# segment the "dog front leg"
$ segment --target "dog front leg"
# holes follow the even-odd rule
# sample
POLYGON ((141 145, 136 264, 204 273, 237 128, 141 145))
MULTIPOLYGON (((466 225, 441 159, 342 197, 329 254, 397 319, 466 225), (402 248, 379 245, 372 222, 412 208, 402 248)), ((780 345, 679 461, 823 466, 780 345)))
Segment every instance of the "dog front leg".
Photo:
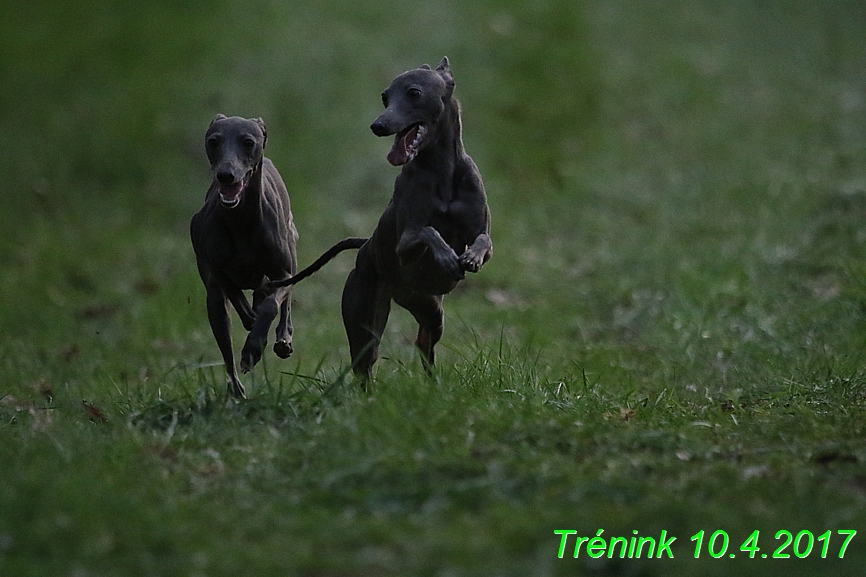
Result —
POLYGON ((455 280, 462 280, 465 276, 456 252, 451 248, 436 229, 431 226, 426 226, 420 229, 404 231, 396 247, 396 251, 402 265, 420 257, 419 248, 426 248, 431 251, 437 265, 443 269, 455 280))
POLYGON ((231 321, 228 309, 228 300, 218 286, 207 286, 207 310, 210 326, 222 355, 228 379, 228 393, 237 398, 246 398, 245 390, 238 377, 233 357, 231 331, 231 321))
POLYGON ((492 242, 488 234, 482 232, 475 240, 471 246, 470 245, 459 258, 462 269, 466 271, 476 273, 489 259, 492 255, 492 242))
POLYGON ((256 306, 255 315, 255 320, 241 352, 241 359, 240 368, 245 373, 250 371, 261 359, 264 348, 267 343, 267 334, 271 325, 279 312, 282 302, 278 301, 278 297, 285 298, 288 288, 283 288, 272 294, 267 296, 256 306))
POLYGON ((292 354, 293 350, 292 342, 293 330, 291 319, 291 299, 292 287, 287 287, 285 293, 282 297, 282 301, 280 307, 280 318, 276 330, 276 339, 273 349, 276 355, 281 358, 286 359, 292 354))

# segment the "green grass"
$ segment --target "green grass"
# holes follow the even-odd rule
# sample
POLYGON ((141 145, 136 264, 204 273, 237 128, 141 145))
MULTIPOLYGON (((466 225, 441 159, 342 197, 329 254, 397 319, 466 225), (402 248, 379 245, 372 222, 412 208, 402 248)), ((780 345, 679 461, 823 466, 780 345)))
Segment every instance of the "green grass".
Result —
POLYGON ((287 575, 330 577, 387 575, 510 576, 861 575, 866 551, 866 14, 859 2, 566 1, 393 3, 156 1, 137 4, 88 0, 71 5, 9 5, 0 21, 0 171, 5 193, 0 228, 0 576, 287 575), (434 381, 426 378, 412 348, 413 324, 405 311, 393 310, 370 394, 343 378, 349 358, 339 314, 340 291, 353 259, 344 255, 295 290, 295 355, 286 362, 269 353, 246 379, 249 401, 228 401, 186 227, 209 183, 202 139, 216 112, 264 117, 269 127, 269 152, 290 186, 303 264, 344 236, 369 234, 387 202, 396 171, 384 160, 389 144, 369 133, 382 90, 399 71, 450 56, 463 108, 466 145, 483 172, 493 215, 494 258, 446 299, 446 328, 434 381), (676 535, 673 560, 556 557, 562 528, 592 537, 676 535), (818 542, 807 559, 760 559, 780 546, 778 530, 833 532, 826 560, 818 542), (718 528, 728 532, 731 548, 722 558, 710 558, 707 541, 718 528), (761 552, 752 560, 739 547, 758 529, 761 552), (837 555, 847 529, 859 530, 841 560, 837 555), (706 535, 700 560, 689 538, 703 529, 706 535))

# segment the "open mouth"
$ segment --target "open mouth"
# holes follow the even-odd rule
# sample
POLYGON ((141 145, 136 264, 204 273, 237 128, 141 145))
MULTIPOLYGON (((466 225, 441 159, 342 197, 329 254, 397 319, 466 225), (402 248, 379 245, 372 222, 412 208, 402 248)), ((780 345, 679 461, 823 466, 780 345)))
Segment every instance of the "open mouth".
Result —
POLYGON ((395 166, 399 166, 404 165, 410 162, 417 156, 419 148, 428 133, 428 126, 424 123, 418 123, 410 126, 397 134, 392 148, 387 157, 388 161, 395 166))
POLYGON ((251 173, 247 173, 241 180, 230 184, 221 184, 219 187, 219 196, 221 204, 227 208, 234 208, 238 206, 241 200, 242 194, 247 186, 251 173))

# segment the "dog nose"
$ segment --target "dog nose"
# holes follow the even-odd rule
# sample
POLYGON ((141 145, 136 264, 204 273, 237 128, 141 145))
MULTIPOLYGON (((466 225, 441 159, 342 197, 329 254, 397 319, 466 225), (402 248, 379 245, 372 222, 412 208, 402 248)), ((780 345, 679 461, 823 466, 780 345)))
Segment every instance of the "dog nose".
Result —
POLYGON ((218 171, 216 177, 220 184, 226 185, 234 183, 235 179, 233 174, 228 171, 218 171))
POLYGON ((377 136, 388 136, 390 133, 381 117, 373 122, 370 127, 373 133, 377 136))

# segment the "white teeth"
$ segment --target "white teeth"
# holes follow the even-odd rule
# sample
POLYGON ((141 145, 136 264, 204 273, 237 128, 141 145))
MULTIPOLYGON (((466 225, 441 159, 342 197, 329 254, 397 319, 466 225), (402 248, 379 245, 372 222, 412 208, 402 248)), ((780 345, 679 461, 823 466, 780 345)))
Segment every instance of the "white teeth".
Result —
POLYGON ((220 200, 223 205, 228 208, 233 208, 238 205, 240 201, 240 197, 236 197, 233 199, 229 200, 224 197, 220 194, 220 200))
POLYGON ((409 157, 411 162, 417 154, 417 148, 426 136, 428 129, 423 125, 419 125, 416 136, 413 140, 413 142, 409 145, 410 153, 409 157))
POLYGON ((420 125, 416 134, 416 136, 413 142, 413 147, 418 145, 425 138, 427 131, 426 126, 420 125))

